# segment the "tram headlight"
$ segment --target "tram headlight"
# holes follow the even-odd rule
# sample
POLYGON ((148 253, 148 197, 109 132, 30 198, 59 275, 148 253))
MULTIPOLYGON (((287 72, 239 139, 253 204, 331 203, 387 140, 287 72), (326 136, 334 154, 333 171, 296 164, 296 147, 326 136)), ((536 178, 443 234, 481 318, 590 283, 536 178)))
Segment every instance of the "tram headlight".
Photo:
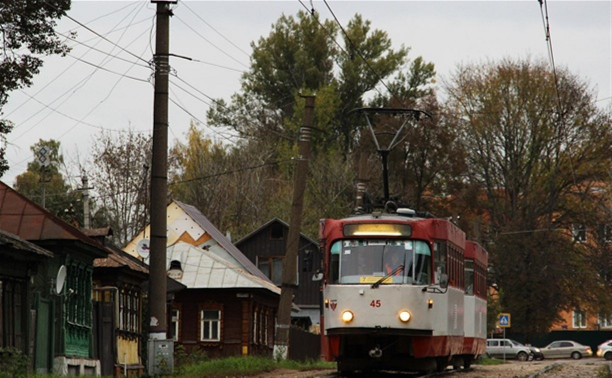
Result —
POLYGON ((398 316, 401 322, 407 323, 411 319, 411 315, 409 311, 405 310, 403 310, 399 312, 398 316))
POLYGON ((354 318, 354 314, 351 311, 347 310, 342 312, 341 317, 342 321, 346 323, 350 323, 353 319, 354 318))

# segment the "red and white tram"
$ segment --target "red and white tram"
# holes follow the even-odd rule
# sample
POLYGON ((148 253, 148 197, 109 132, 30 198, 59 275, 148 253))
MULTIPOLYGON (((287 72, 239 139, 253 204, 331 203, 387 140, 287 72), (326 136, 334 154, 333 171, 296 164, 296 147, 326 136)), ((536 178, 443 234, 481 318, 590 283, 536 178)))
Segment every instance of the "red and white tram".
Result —
POLYGON ((448 365, 469 367, 474 358, 484 352, 486 336, 486 288, 485 275, 488 253, 477 244, 466 240, 465 233, 448 220, 421 216, 409 209, 398 209, 394 214, 374 213, 337 220, 329 219, 322 220, 320 226, 321 245, 324 250, 324 267, 322 288, 323 306, 321 323, 323 356, 330 361, 337 361, 339 373, 375 370, 413 371, 444 370, 448 365))

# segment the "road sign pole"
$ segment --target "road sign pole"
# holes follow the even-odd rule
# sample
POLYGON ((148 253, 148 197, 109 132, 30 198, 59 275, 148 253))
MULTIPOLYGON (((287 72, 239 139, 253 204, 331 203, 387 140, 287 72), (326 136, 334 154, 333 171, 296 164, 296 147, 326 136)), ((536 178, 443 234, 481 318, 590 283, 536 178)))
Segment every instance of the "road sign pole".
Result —
MULTIPOLYGON (((507 342, 506 341, 506 329, 504 326, 503 331, 503 343, 507 342)), ((506 356, 505 351, 506 350, 505 346, 506 345, 502 346, 503 354, 503 358, 504 362, 506 360, 506 356)))

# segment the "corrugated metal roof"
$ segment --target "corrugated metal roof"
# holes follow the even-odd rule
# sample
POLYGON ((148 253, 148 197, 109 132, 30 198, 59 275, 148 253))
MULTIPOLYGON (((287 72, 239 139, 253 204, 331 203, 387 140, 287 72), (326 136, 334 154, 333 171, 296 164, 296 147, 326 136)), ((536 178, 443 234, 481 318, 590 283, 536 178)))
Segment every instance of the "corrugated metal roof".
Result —
MULTIPOLYGON (((218 243, 229 256, 226 260, 234 261, 252 275, 273 285, 271 281, 233 244, 197 209, 193 205, 188 205, 176 200, 173 201, 208 233, 216 243, 218 243)), ((203 244, 212 248, 214 244, 210 241, 203 244)), ((220 256, 224 251, 218 251, 220 256)))
POLYGON ((70 240, 79 241, 94 247, 97 257, 105 256, 104 248, 76 228, 57 217, 45 209, 39 206, 4 183, 0 181, 0 229, 16 235, 22 239, 32 242, 36 241, 55 240, 70 240))
POLYGON ((167 248, 167 268, 170 268, 171 261, 179 261, 182 269, 182 277, 175 279, 189 288, 258 288, 268 290, 276 294, 280 295, 280 289, 268 280, 264 280, 219 257, 212 252, 183 242, 179 242, 167 248))

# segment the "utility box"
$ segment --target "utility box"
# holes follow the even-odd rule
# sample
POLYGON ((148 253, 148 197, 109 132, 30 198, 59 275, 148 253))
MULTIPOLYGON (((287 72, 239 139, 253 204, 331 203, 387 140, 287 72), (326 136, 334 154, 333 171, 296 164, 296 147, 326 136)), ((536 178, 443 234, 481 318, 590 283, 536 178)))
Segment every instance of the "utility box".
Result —
POLYGON ((148 359, 147 364, 148 374, 152 376, 157 375, 168 375, 173 374, 174 360, 174 348, 172 339, 148 339, 148 359))

